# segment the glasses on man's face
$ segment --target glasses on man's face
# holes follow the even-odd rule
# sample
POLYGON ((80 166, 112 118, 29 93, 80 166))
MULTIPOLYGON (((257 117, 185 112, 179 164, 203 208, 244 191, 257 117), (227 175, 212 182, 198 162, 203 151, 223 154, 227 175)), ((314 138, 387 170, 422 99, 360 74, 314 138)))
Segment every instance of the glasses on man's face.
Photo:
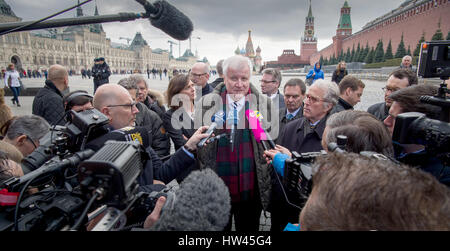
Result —
POLYGON ((25 134, 25 135, 28 141, 29 140, 33 145, 35 150, 37 147, 37 146, 30 136, 29 136, 25 134))
POLYGON ((190 75, 191 77, 195 78, 199 78, 207 74, 208 73, 196 74, 191 72, 190 75))
POLYGON ((129 104, 125 104, 111 105, 106 106, 108 107, 129 107, 132 112, 133 107, 136 107, 137 102, 133 101, 133 102, 129 104))
POLYGON ((266 80, 260 80, 261 85, 262 84, 274 83, 277 81, 275 80, 268 81, 266 80))
POLYGON ((394 92, 400 89, 396 88, 394 88, 390 87, 386 86, 388 87, 384 87, 381 89, 385 92, 389 91, 390 92, 394 92))
POLYGON ((305 101, 309 99, 312 103, 316 103, 321 101, 326 102, 327 102, 326 100, 318 98, 318 97, 313 96, 309 94, 306 94, 305 97, 305 101))

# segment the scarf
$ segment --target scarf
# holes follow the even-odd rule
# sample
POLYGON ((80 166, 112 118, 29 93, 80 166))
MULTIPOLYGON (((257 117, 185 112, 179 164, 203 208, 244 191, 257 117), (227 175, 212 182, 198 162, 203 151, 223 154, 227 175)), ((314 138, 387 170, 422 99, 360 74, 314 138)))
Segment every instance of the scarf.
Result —
MULTIPOLYGON (((245 129, 237 129, 235 139, 236 140, 234 149, 231 152, 231 145, 227 136, 219 139, 217 151, 217 172, 219 177, 221 177, 228 188, 230 193, 232 203, 249 200, 254 197, 255 193, 256 173, 256 167, 254 159, 254 154, 248 122, 249 121, 245 120, 245 129)), ((220 93, 224 105, 222 110, 226 112, 227 100, 226 96, 227 92, 225 86, 220 93)), ((249 95, 246 95, 245 110, 249 109, 249 95)), ((225 128, 218 131, 219 134, 227 132, 228 136, 231 130, 225 128)))

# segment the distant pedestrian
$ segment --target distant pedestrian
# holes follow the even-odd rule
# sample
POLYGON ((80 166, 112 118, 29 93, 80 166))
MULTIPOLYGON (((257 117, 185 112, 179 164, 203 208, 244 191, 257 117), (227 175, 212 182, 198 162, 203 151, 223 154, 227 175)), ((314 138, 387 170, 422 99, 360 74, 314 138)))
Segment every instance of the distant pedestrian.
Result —
POLYGON ((20 89, 21 85, 20 80, 20 76, 19 72, 15 69, 15 65, 11 63, 7 66, 7 70, 5 74, 4 81, 6 87, 10 88, 13 93, 14 98, 10 100, 19 107, 21 106, 19 102, 18 96, 20 95, 20 89))
POLYGON ((324 79, 324 73, 321 69, 321 64, 318 62, 317 62, 312 70, 310 70, 306 77, 306 82, 308 85, 312 85, 317 79, 324 79))
POLYGON ((346 63, 345 61, 341 61, 337 66, 337 68, 333 73, 332 77, 332 81, 339 85, 340 81, 347 75, 348 75, 348 71, 346 69, 346 63))
POLYGON ((402 58, 401 66, 400 64, 399 69, 405 69, 413 71, 412 64, 412 57, 409 55, 407 55, 402 58))

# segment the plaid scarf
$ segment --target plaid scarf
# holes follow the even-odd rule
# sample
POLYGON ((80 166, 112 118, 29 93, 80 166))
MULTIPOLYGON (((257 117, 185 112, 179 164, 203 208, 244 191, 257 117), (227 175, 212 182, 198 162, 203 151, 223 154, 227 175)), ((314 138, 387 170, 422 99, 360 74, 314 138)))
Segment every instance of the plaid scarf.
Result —
MULTIPOLYGON (((236 130, 235 140, 236 140, 234 149, 231 152, 231 145, 228 137, 221 138, 218 143, 217 152, 217 172, 229 189, 232 203, 243 201, 246 201, 254 197, 256 177, 256 167, 254 159, 254 154, 248 122, 249 121, 245 120, 245 129, 236 130)), ((223 111, 227 111, 227 100, 226 96, 227 92, 225 88, 223 88, 220 94, 224 103, 223 111)), ((249 95, 246 95, 245 110, 249 109, 249 95)), ((219 130, 219 133, 227 132, 228 136, 231 130, 226 128, 219 130)))

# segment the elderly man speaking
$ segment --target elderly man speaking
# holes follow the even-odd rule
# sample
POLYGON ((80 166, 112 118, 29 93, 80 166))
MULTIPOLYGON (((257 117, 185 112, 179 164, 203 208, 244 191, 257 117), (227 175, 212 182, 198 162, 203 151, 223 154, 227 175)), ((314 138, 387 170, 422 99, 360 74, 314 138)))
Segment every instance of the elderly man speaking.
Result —
POLYGON ((266 95, 262 95, 250 81, 252 65, 249 59, 239 55, 228 58, 223 62, 224 82, 218 85, 213 92, 205 96, 196 103, 195 114, 195 122, 201 121, 205 124, 210 124, 212 115, 224 114, 226 122, 219 125, 214 131, 215 135, 225 134, 229 137, 223 137, 198 150, 198 160, 200 168, 211 168, 223 179, 230 192, 232 209, 228 225, 225 230, 231 230, 233 215, 237 231, 258 231, 260 215, 263 208, 267 209, 270 194, 271 184, 269 168, 263 156, 263 148, 262 143, 258 142, 249 125, 250 111, 262 118, 261 123, 267 123, 272 120, 275 125, 271 127, 272 131, 279 129, 273 127, 278 125, 278 104, 272 104, 270 100, 266 95))

